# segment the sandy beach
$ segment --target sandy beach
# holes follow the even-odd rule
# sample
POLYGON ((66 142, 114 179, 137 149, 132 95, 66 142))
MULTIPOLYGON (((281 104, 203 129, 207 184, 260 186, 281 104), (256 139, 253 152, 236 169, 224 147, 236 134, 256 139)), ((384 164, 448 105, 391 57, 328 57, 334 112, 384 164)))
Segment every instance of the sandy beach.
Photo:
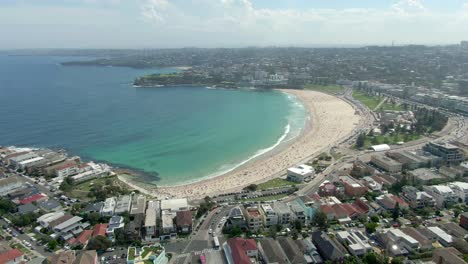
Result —
POLYGON ((305 162, 314 156, 321 153, 349 135, 359 121, 359 117, 350 104, 334 96, 310 90, 294 90, 286 89, 281 91, 292 95, 301 101, 308 110, 310 115, 310 120, 304 128, 300 136, 282 146, 230 172, 220 176, 185 185, 170 187, 158 187, 142 188, 124 177, 118 178, 133 188, 137 189, 144 193, 160 198, 171 197, 186 197, 190 199, 195 199, 227 192, 240 190, 247 185, 254 183, 260 183, 285 173, 287 168, 305 162))

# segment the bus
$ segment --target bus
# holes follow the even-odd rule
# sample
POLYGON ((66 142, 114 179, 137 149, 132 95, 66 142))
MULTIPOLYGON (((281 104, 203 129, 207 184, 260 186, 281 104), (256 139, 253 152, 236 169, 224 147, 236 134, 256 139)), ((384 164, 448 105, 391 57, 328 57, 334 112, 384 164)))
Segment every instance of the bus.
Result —
POLYGON ((214 247, 215 249, 219 249, 220 247, 220 246, 219 242, 218 237, 214 236, 213 239, 214 247))

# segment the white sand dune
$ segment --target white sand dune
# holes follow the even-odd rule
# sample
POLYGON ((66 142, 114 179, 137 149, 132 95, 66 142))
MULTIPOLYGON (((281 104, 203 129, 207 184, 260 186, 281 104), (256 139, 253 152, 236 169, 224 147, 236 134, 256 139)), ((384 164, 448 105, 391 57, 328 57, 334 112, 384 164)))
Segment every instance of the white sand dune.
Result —
POLYGON ((171 187, 143 188, 134 184, 122 177, 119 178, 132 187, 142 192, 159 198, 170 197, 185 197, 192 199, 240 190, 247 185, 254 183, 259 183, 284 174, 287 168, 306 161, 350 135, 360 117, 356 115, 352 106, 346 102, 334 96, 314 91, 304 90, 292 90, 288 89, 282 91, 297 97, 309 111, 311 120, 303 130, 302 134, 295 139, 230 172, 220 176, 185 185, 171 187))

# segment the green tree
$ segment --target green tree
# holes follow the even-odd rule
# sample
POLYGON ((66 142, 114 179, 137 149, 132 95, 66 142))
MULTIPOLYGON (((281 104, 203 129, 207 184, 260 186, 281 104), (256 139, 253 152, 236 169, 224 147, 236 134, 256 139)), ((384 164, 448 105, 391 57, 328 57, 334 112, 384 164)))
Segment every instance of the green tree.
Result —
POLYGON ((395 222, 399 217, 400 213, 400 206, 398 202, 396 202, 395 206, 392 213, 392 217, 395 222))
POLYGON ((296 230, 301 231, 302 229, 302 222, 298 220, 295 220, 294 223, 294 227, 296 230))
POLYGON ((365 139, 366 137, 364 133, 360 133, 356 140, 356 148, 360 148, 359 149, 363 148, 365 143, 365 139))
POLYGON ((52 240, 48 242, 47 246, 50 250, 55 251, 55 249, 56 249, 58 245, 58 241, 56 240, 52 240))
POLYGON ((365 228, 367 233, 371 234, 375 232, 378 225, 376 222, 370 222, 365 224, 365 228))
POLYGON ((320 229, 324 229, 328 228, 328 221, 327 216, 324 212, 320 211, 319 211, 315 213, 312 220, 312 224, 319 227, 320 229))
POLYGON ((87 245, 87 249, 90 250, 104 251, 112 245, 112 242, 107 238, 103 236, 97 236, 90 239, 87 245))

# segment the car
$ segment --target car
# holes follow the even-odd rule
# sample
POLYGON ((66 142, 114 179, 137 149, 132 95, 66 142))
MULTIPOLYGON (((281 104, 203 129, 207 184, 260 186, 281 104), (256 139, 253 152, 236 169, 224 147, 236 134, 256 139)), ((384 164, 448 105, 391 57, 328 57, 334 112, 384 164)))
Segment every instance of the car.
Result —
POLYGON ((113 257, 112 257, 114 260, 117 259, 117 255, 113 255, 113 257))
POLYGON ((439 221, 443 220, 439 217, 438 217, 434 220, 439 221))
POLYGON ((212 234, 212 230, 211 227, 208 231, 208 234, 212 234))

